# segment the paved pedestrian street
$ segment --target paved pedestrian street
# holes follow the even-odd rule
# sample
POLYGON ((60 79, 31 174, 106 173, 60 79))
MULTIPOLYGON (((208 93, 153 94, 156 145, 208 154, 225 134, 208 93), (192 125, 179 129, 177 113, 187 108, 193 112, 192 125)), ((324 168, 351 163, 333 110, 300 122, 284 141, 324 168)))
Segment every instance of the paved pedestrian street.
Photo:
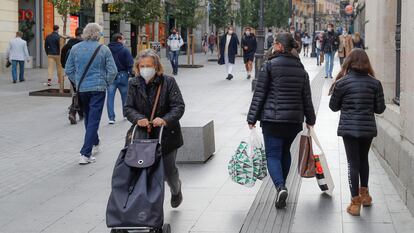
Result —
MULTIPOLYGON (((27 70, 27 82, 12 85, 9 72, 0 75, 0 233, 32 233, 36 232, 61 233, 109 232, 105 223, 105 211, 110 189, 113 166, 124 143, 124 137, 131 124, 122 118, 120 95, 116 96, 116 125, 109 125, 105 107, 100 128, 101 148, 96 163, 85 166, 78 166, 79 150, 82 144, 84 131, 83 124, 71 125, 67 119, 67 109, 71 98, 47 97, 28 97, 28 91, 45 89, 47 70, 43 69, 27 70)), ((169 189, 166 185, 165 212, 165 221, 171 224, 173 233, 199 232, 236 233, 240 231, 262 183, 258 182, 252 189, 234 184, 228 176, 227 163, 241 140, 249 136, 246 117, 252 96, 251 81, 247 80, 241 58, 237 58, 233 81, 227 81, 225 67, 206 60, 214 57, 197 54, 195 63, 205 65, 198 69, 180 69, 176 79, 182 91, 186 106, 186 112, 181 122, 183 126, 203 123, 214 119, 215 130, 216 152, 212 158, 204 164, 179 164, 179 170, 183 185, 184 202, 178 209, 172 209, 169 204, 170 198, 169 189)), ((351 217, 345 211, 350 198, 347 180, 347 164, 342 139, 336 136, 339 113, 330 112, 328 90, 332 81, 325 80, 315 129, 324 148, 336 187, 332 198, 321 194, 315 179, 303 179, 297 199, 287 206, 294 212, 287 232, 298 233, 322 232, 339 233, 410 233, 414 232, 414 219, 400 198, 375 154, 371 152, 370 190, 373 197, 373 206, 362 210, 361 217, 351 217)), ((312 81, 323 78, 323 68, 316 66, 316 61, 310 58, 302 58, 312 81)), ((168 61, 163 57, 167 75, 172 72, 168 61)), ((185 57, 181 56, 181 64, 185 61, 185 57)), ((294 166, 290 172, 297 172, 294 166)), ((270 232, 280 232, 274 228, 270 232)), ((339 63, 334 69, 339 70, 339 63)))

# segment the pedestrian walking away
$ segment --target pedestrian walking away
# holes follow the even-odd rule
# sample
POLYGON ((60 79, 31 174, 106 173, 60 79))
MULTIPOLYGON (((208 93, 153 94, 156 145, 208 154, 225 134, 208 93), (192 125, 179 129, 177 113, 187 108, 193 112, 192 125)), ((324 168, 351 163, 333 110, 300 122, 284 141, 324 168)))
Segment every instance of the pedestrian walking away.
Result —
MULTIPOLYGON (((109 124, 115 124, 115 119, 114 104, 116 91, 119 90, 121 97, 122 102, 122 106, 124 106, 126 102, 128 91, 128 80, 132 73, 132 69, 134 62, 131 52, 123 45, 127 42, 124 37, 121 33, 116 33, 111 37, 111 42, 108 46, 111 51, 113 57, 116 65, 118 72, 114 81, 108 88, 107 93, 108 94, 107 101, 107 109, 109 121, 109 124)), ((125 112, 123 112, 123 117, 125 117, 125 112)))
POLYGON ((324 35, 322 47, 322 51, 324 52, 325 58, 325 78, 333 78, 332 74, 334 65, 334 60, 335 54, 338 49, 339 45, 339 38, 335 32, 334 31, 334 25, 332 24, 328 24, 327 32, 324 35))
POLYGON ((179 121, 183 115, 185 110, 185 105, 179 88, 174 78, 165 75, 163 69, 159 56, 152 50, 143 50, 135 62, 134 69, 137 76, 131 79, 129 85, 127 102, 124 108, 127 118, 132 124, 131 128, 128 132, 126 141, 129 142, 132 136, 132 131, 137 124, 140 130, 145 134, 150 127, 151 129, 150 138, 159 138, 160 127, 164 126, 162 137, 162 156, 164 164, 165 176, 167 182, 171 190, 171 206, 176 209, 181 203, 183 199, 181 188, 181 182, 179 178, 179 173, 176 162, 177 149, 183 145, 183 138, 179 121), (150 123, 151 115, 151 110, 156 98, 158 88, 161 84, 160 97, 153 121, 150 123))
POLYGON ((206 55, 208 51, 209 47, 208 38, 208 33, 205 33, 203 37, 202 36, 202 40, 201 42, 203 51, 205 54, 206 55))
POLYGON ((268 31, 266 35, 266 49, 271 50, 273 47, 274 39, 274 35, 272 31, 272 29, 268 29, 268 31))
POLYGON ((60 37, 62 37, 58 34, 59 30, 59 26, 58 25, 54 25, 53 30, 53 32, 46 37, 45 42, 45 51, 47 55, 48 59, 48 76, 47 85, 49 86, 53 85, 51 84, 54 73, 54 68, 56 67, 57 72, 58 80, 59 83, 63 83, 63 70, 61 65, 60 56, 60 37))
POLYGON ((299 57, 300 52, 301 54, 302 48, 302 37, 300 32, 296 30, 294 26, 291 26, 290 28, 290 32, 293 37, 298 44, 298 47, 293 49, 293 54, 298 56, 299 57))
POLYGON ((330 90, 331 98, 329 106, 333 111, 341 111, 341 113, 338 130, 338 136, 343 137, 348 162, 349 184, 352 199, 350 204, 347 209, 348 213, 355 216, 360 216, 361 205, 366 207, 371 206, 372 200, 368 190, 369 170, 368 155, 372 140, 377 136, 377 132, 375 114, 382 114, 385 110, 385 106, 383 89, 380 81, 376 79, 368 56, 363 49, 354 49, 345 60, 340 72, 330 90))
POLYGON ((243 49, 243 56, 244 62, 246 69, 247 75, 247 79, 250 79, 252 74, 254 57, 256 52, 257 47, 257 43, 256 36, 251 32, 251 28, 247 27, 243 36, 242 40, 241 45, 243 49))
POLYGON ((288 191, 286 187, 286 181, 291 165, 291 159, 290 148, 293 141, 297 134, 302 131, 304 119, 306 118, 307 127, 311 127, 315 124, 316 118, 312 101, 309 77, 302 64, 299 57, 292 53, 293 49, 299 46, 290 33, 278 33, 276 37, 274 45, 275 55, 270 60, 266 61, 260 69, 256 87, 250 107, 247 119, 248 124, 250 128, 254 128, 258 120, 262 128, 269 173, 277 191, 277 198, 275 204, 276 208, 285 208, 288 195, 288 191))
POLYGON ((9 44, 8 48, 6 52, 6 60, 10 62, 12 67, 12 75, 13 83, 17 83, 17 65, 19 65, 19 81, 21 82, 25 81, 24 74, 25 60, 29 61, 29 54, 26 41, 22 39, 23 34, 21 31, 17 31, 19 32, 16 32, 16 37, 9 42, 9 44))
POLYGON ((173 28, 172 33, 168 38, 167 41, 167 43, 169 47, 170 53, 169 51, 170 60, 173 70, 173 74, 176 75, 178 74, 178 67, 179 55, 180 49, 184 43, 182 38, 179 34, 176 28, 173 28))
POLYGON ((352 39, 352 35, 348 34, 349 33, 345 30, 344 29, 343 33, 339 38, 340 44, 339 42, 338 56, 340 59, 340 64, 342 65, 346 57, 349 56, 349 55, 353 48, 354 47, 352 39))
POLYGON ((108 87, 113 81, 117 73, 117 69, 110 50, 107 46, 98 44, 99 39, 103 36, 102 27, 96 23, 89 23, 85 28, 82 36, 84 40, 72 47, 67 61, 65 67, 65 72, 69 79, 76 84, 76 88, 79 94, 79 97, 84 114, 85 132, 84 143, 80 151, 79 165, 95 162, 95 156, 98 151, 100 142, 98 131, 104 105, 105 101, 106 91, 108 87))
POLYGON ((208 39, 209 47, 209 48, 211 52, 212 55, 213 53, 217 43, 217 38, 214 33, 215 32, 211 32, 211 34, 208 39))
POLYGON ((237 54, 238 46, 240 43, 236 34, 235 34, 232 26, 229 26, 226 33, 221 37, 219 47, 220 45, 220 55, 218 63, 221 65, 226 65, 228 75, 226 79, 229 80, 233 79, 233 67, 235 63, 235 59, 237 54))
MULTIPOLYGON (((77 113, 79 117, 79 120, 82 120, 84 116, 82 109, 80 108, 77 93, 76 84, 69 79, 70 82, 73 90, 72 101, 71 105, 69 107, 69 114, 68 118, 71 124, 77 124, 76 115, 77 113)), ((83 28, 78 27, 75 31, 75 38, 71 38, 63 47, 61 53, 61 64, 63 69, 64 69, 71 50, 73 46, 82 41, 82 38, 83 28)))
POLYGON ((304 49, 304 57, 308 57, 309 55, 309 47, 312 42, 312 40, 310 36, 309 36, 307 32, 305 32, 305 34, 303 38, 302 37, 302 41, 304 49))
POLYGON ((358 48, 364 49, 365 51, 365 45, 364 40, 361 36, 359 32, 355 32, 355 34, 354 38, 352 42, 353 42, 353 47, 358 48))
POLYGON ((323 53, 322 48, 324 32, 320 32, 316 37, 315 39, 317 59, 317 66, 322 65, 323 61, 323 53))

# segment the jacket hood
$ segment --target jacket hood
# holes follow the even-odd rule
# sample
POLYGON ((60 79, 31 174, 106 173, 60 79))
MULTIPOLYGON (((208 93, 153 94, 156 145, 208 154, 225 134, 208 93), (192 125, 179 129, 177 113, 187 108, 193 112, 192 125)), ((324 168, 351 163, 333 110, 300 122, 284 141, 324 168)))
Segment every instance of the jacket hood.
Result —
POLYGON ((108 46, 111 51, 111 52, 115 53, 123 49, 124 47, 124 45, 122 43, 118 42, 111 42, 108 46))

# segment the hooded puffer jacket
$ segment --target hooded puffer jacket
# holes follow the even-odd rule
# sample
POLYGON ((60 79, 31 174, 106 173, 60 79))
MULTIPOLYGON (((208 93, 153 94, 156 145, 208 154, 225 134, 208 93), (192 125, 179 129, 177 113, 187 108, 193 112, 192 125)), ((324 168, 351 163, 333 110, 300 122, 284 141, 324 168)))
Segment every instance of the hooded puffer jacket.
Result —
POLYGON ((257 121, 277 123, 303 123, 306 115, 306 123, 310 125, 314 125, 316 120, 312 99, 309 78, 299 58, 291 54, 276 54, 275 57, 265 63, 260 70, 259 76, 247 119, 248 124, 256 124, 257 121))
POLYGON ((380 81, 366 74, 356 72, 351 70, 347 75, 337 82, 333 91, 329 106, 333 111, 337 111, 341 110, 340 120, 338 130, 338 136, 346 137, 365 138, 369 138, 377 136, 376 122, 374 113, 379 114, 383 113, 386 108, 384 100, 383 88, 380 81))

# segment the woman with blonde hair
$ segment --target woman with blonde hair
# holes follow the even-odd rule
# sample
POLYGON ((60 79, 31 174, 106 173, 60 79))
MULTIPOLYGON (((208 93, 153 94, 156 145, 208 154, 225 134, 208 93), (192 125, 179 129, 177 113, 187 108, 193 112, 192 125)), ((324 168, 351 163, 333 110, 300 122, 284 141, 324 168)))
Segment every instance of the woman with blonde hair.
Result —
POLYGON ((359 32, 356 32, 353 40, 353 47, 356 48, 364 49, 365 51, 365 45, 364 40, 361 36, 359 32))
POLYGON ((124 107, 124 111, 127 118, 132 124, 128 134, 132 138, 132 131, 137 124, 138 128, 136 135, 141 135, 149 133, 149 138, 158 138, 162 125, 164 128, 162 138, 162 155, 165 172, 165 177, 167 182, 170 187, 172 196, 171 201, 171 206, 176 209, 181 203, 183 199, 178 169, 176 165, 176 159, 177 149, 183 145, 183 138, 179 121, 183 115, 185 110, 185 105, 179 88, 174 78, 165 75, 160 59, 154 50, 149 49, 141 52, 135 61, 134 67, 136 76, 129 80, 128 94, 127 101, 124 107), (154 105, 156 106, 155 114, 151 120, 152 110, 154 105), (156 98, 159 91, 159 99, 156 98))
POLYGON ((373 138, 377 136, 377 132, 375 114, 380 114, 385 111, 385 107, 383 89, 380 81, 375 78, 373 69, 368 56, 363 49, 353 49, 349 55, 345 60, 341 70, 331 88, 330 93, 332 95, 329 106, 334 111, 341 111, 340 120, 337 135, 343 137, 348 163, 349 175, 349 184, 352 198, 351 203, 347 209, 348 213, 355 216, 359 216, 361 205, 365 207, 371 206, 373 198, 369 195, 368 188, 369 170, 368 155, 373 138))

